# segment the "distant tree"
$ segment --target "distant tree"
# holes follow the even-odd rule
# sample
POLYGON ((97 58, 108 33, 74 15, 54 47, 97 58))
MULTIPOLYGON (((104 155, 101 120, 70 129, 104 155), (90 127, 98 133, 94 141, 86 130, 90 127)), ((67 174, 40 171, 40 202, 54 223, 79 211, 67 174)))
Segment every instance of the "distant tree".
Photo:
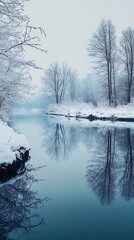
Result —
POLYGON ((103 20, 100 25, 100 26, 97 31, 94 35, 91 41, 88 46, 88 56, 92 56, 95 60, 96 65, 97 65, 96 69, 98 70, 98 77, 102 77, 103 81, 104 79, 106 80, 107 92, 108 97, 109 105, 116 105, 116 95, 115 76, 115 71, 116 51, 116 41, 115 28, 113 24, 112 24, 110 20, 106 21, 103 20))
POLYGON ((64 100, 65 93, 66 91, 66 87, 70 79, 70 71, 69 67, 65 64, 64 63, 61 65, 56 62, 56 63, 50 65, 50 67, 46 70, 45 75, 42 80, 45 88, 50 97, 54 97, 56 103, 58 104, 64 100))
POLYGON ((82 82, 83 82, 82 92, 83 96, 83 98, 84 102, 91 103, 94 105, 96 105, 96 101, 95 96, 93 89, 92 80, 90 76, 89 75, 85 78, 84 78, 82 82))
POLYGON ((128 28, 122 32, 122 36, 120 42, 120 58, 122 63, 124 67, 124 71, 126 78, 126 99, 127 103, 129 103, 131 102, 132 92, 132 87, 134 79, 133 80, 134 76, 134 29, 133 29, 129 27, 130 28, 128 28))
POLYGON ((74 101, 76 98, 76 90, 77 86, 76 88, 77 84, 76 83, 78 75, 77 75, 76 71, 71 71, 70 69, 69 80, 69 88, 70 86, 69 91, 71 100, 74 101))

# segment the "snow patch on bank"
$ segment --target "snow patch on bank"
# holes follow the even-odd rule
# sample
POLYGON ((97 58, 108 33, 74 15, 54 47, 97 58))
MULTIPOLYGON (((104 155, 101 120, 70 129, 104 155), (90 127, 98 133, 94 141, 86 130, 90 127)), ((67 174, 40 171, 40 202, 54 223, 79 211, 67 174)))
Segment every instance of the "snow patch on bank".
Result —
MULTIPOLYGON (((108 121, 96 120, 92 122, 87 119, 89 115, 93 115, 99 118, 105 117, 108 118, 113 118, 118 120, 118 118, 125 118, 123 119, 130 118, 134 119, 134 104, 124 105, 114 108, 102 105, 97 107, 94 107, 93 105, 85 103, 79 103, 73 102, 75 103, 70 103, 55 105, 50 105, 45 113, 49 114, 52 116, 56 115, 57 117, 60 116, 67 117, 70 121, 70 123, 74 122, 74 121, 78 123, 80 126, 80 124, 89 126, 102 126, 127 127, 134 128, 134 122, 130 122, 108 121)), ((64 121, 62 117, 62 122, 64 121)))
POLYGON ((27 140, 24 136, 24 135, 16 133, 12 128, 8 126, 0 120, 0 154, 0 163, 12 163, 13 160, 16 160, 17 152, 17 151, 20 147, 24 147, 27 150, 31 149, 30 148, 30 146, 27 140))
POLYGON ((72 118, 61 116, 51 116, 50 114, 49 118, 49 122, 53 123, 57 124, 55 123, 63 124, 65 126, 82 127, 87 128, 92 127, 90 128, 95 127, 101 128, 99 127, 114 128, 129 128, 134 129, 134 123, 132 122, 117 122, 97 120, 93 121, 92 122, 87 119, 80 118, 78 119, 71 117, 72 118))
POLYGON ((114 107, 104 106, 95 107, 92 105, 87 103, 73 102, 75 103, 70 103, 55 105, 57 104, 51 105, 49 106, 47 112, 48 110, 48 113, 62 114, 65 115, 75 116, 79 115, 80 116, 87 117, 92 114, 93 115, 97 117, 110 117, 114 116, 118 118, 122 117, 127 118, 134 118, 134 104, 124 105, 119 106, 115 108, 114 107))

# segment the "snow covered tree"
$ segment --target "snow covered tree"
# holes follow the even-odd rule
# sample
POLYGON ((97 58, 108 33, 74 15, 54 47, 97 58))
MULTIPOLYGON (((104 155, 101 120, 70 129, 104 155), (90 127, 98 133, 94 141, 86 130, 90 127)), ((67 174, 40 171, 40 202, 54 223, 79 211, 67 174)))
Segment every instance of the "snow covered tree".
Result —
POLYGON ((24 57, 24 53, 27 47, 34 48, 38 50, 45 51, 41 47, 39 43, 39 38, 33 35, 33 30, 39 30, 44 35, 44 31, 40 28, 36 28, 29 25, 30 19, 24 15, 24 4, 29 0, 0 0, 0 36, 1 34, 0 43, 0 63, 1 67, 0 82, 0 111, 4 110, 5 111, 9 110, 10 106, 14 101, 17 94, 21 92, 23 94, 28 89, 27 84, 30 79, 29 71, 29 67, 37 68, 33 61, 26 61, 24 57))
POLYGON ((61 65, 56 62, 56 63, 50 65, 50 67, 46 70, 45 75, 42 80, 42 81, 44 85, 45 90, 48 94, 49 96, 54 98, 56 103, 58 104, 64 100, 64 98, 66 90, 67 83, 69 82, 70 76, 70 70, 67 65, 63 63, 62 65, 61 65))
POLYGON ((132 92, 132 87, 134 79, 134 29, 133 29, 129 27, 130 28, 128 28, 122 32, 122 36, 120 42, 120 58, 124 68, 124 72, 126 77, 126 102, 129 103, 131 102, 132 92))
POLYGON ((116 105, 116 96, 115 77, 115 70, 116 50, 116 43, 115 28, 113 24, 112 24, 110 20, 106 21, 103 20, 100 25, 100 26, 96 32, 93 36, 92 40, 89 42, 88 49, 88 57, 92 56, 95 60, 96 68, 98 75, 98 77, 102 79, 103 83, 105 78, 105 85, 107 88, 107 93, 108 97, 109 105, 116 105))

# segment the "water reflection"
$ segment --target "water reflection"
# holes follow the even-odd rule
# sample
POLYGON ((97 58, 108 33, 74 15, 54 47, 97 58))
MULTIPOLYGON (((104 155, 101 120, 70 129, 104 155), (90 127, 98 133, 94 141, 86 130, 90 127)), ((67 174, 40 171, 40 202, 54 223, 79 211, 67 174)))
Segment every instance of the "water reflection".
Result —
POLYGON ((108 129, 103 137, 103 142, 101 142, 102 147, 102 151, 97 158, 94 155, 93 158, 94 164, 89 164, 87 168, 87 180, 93 190, 100 200, 101 204, 110 204, 114 198, 115 194, 115 162, 114 164, 115 156, 115 145, 116 129, 112 130, 108 129))
POLYGON ((101 128, 97 127, 85 127, 72 125, 70 126, 65 126, 61 123, 51 124, 51 130, 49 129, 49 134, 44 135, 44 146, 47 150, 47 153, 52 157, 56 159, 62 159, 69 158, 71 152, 78 148, 80 144, 84 144, 87 148, 88 156, 86 152, 84 157, 87 159, 86 179, 89 188, 91 188, 94 193, 98 198, 102 205, 107 204, 111 204, 115 198, 116 192, 119 192, 122 198, 129 200, 134 198, 134 130, 125 128, 105 127, 101 128))
POLYGON ((47 150, 48 154, 50 154, 51 157, 56 159, 57 160, 61 157, 64 159, 66 159, 68 155, 69 151, 70 153, 72 148, 73 149, 77 142, 76 137, 76 128, 74 127, 70 127, 68 132, 68 128, 66 129, 63 124, 56 123, 51 129, 51 130, 48 135, 45 135, 45 138, 44 145, 47 150))
POLYGON ((129 200, 134 198, 134 141, 133 134, 132 134, 130 129, 125 130, 126 136, 124 140, 125 142, 125 146, 124 162, 123 167, 122 176, 120 180, 120 185, 121 195, 124 199, 129 200))
POLYGON ((134 147, 133 139, 132 134, 133 136, 133 130, 129 129, 119 129, 113 128, 115 129, 107 129, 105 135, 103 131, 103 141, 98 143, 102 148, 101 152, 97 153, 97 148, 96 150, 96 154, 93 155, 93 159, 90 162, 87 168, 87 175, 86 175, 89 185, 100 200, 101 204, 110 204, 114 200, 116 191, 121 191, 121 197, 127 200, 134 198, 134 159, 133 155, 134 147))
POLYGON ((37 192, 32 189, 32 184, 38 181, 34 176, 32 172, 38 169, 32 169, 31 165, 30 164, 27 166, 27 170, 24 175, 22 175, 15 180, 14 178, 14 181, 5 183, 0 185, 0 239, 3 240, 15 239, 14 234, 18 232, 19 230, 19 236, 22 234, 28 233, 32 228, 44 223, 44 219, 39 216, 38 211, 37 213, 38 209, 42 205, 45 200, 47 201, 47 198, 43 199, 39 199, 37 192))

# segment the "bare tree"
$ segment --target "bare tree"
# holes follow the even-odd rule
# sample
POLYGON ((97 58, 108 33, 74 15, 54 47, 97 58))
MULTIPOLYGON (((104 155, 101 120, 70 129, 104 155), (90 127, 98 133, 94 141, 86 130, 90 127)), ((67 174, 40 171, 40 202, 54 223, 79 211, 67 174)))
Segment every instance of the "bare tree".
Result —
POLYGON ((88 56, 92 56, 95 60, 95 62, 97 65, 96 69, 98 70, 98 76, 101 77, 106 80, 107 93, 108 97, 109 105, 116 105, 116 96, 115 77, 115 70, 116 50, 116 43, 115 28, 113 24, 112 24, 110 20, 106 21, 103 20, 100 25, 99 29, 97 30, 88 46, 88 56))
POLYGON ((130 28, 128 28, 122 32, 122 36, 120 42, 120 53, 121 53, 120 57, 122 64, 123 64, 126 77, 126 99, 127 103, 129 103, 131 102, 132 92, 133 77, 134 73, 134 29, 133 29, 129 27, 130 28))
POLYGON ((43 78, 43 83, 49 96, 54 97, 56 103, 58 104, 64 100, 65 93, 66 91, 66 87, 69 80, 70 74, 70 70, 67 65, 63 63, 62 65, 61 65, 56 62, 56 63, 50 65, 50 67, 46 70, 45 75, 43 78))

